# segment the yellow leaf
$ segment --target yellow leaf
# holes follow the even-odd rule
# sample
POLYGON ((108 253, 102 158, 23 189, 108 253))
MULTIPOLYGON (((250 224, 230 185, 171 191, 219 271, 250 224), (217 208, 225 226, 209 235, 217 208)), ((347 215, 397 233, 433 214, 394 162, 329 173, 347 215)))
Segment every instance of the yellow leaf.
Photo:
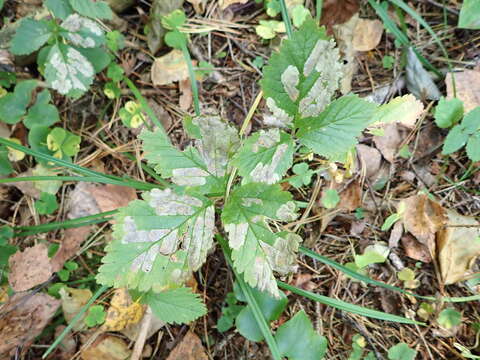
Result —
MULTIPOLYGON (((90 299, 93 295, 89 289, 77 289, 64 287, 60 289, 59 293, 61 297, 62 307, 65 319, 69 324, 75 316, 90 299)), ((80 331, 86 328, 83 318, 86 316, 86 312, 80 321, 77 321, 73 328, 76 331, 80 331)))
MULTIPOLYGON (((8 152, 8 156, 9 160, 14 162, 19 161, 24 159, 25 155, 25 153, 21 151, 8 147, 7 146, 8 152)), ((7 140, 9 140, 19 145, 21 145, 21 141, 19 139, 15 138, 10 138, 7 140)))
POLYGON ((107 331, 119 331, 124 329, 129 325, 137 323, 142 319, 144 311, 144 307, 137 302, 133 302, 128 292, 125 288, 120 288, 115 290, 115 292, 111 300, 109 309, 108 309, 105 322, 102 327, 102 330, 107 331))

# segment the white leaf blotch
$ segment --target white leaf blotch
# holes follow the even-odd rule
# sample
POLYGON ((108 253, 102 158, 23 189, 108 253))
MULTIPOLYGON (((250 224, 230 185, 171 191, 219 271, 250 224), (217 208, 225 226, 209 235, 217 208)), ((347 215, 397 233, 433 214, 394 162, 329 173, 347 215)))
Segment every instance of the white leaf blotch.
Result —
POLYGON ((272 126, 270 127, 284 128, 291 124, 293 120, 293 117, 288 115, 286 111, 277 106, 275 101, 271 98, 267 98, 266 102, 267 106, 272 113, 271 115, 264 115, 264 121, 265 125, 272 126))
POLYGON ((240 249, 244 245, 249 227, 249 223, 241 223, 239 224, 225 224, 224 228, 229 235, 229 244, 232 249, 236 250, 240 249))
POLYGON ((299 91, 297 87, 299 83, 299 76, 300 74, 296 66, 289 65, 281 75, 281 81, 283 85, 285 90, 289 96, 292 101, 296 101, 299 95, 299 91))
POLYGON ((258 163, 250 174, 253 181, 259 182, 263 182, 269 184, 273 184, 281 180, 281 175, 277 171, 277 167, 286 152, 288 148, 288 144, 280 144, 277 148, 271 160, 271 162, 266 164, 262 163, 258 163))

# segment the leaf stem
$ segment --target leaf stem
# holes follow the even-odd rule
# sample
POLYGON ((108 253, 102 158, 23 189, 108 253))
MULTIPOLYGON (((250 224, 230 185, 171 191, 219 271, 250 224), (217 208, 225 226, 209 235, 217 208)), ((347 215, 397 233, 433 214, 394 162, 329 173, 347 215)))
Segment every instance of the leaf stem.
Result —
POLYGON ((199 93, 193 65, 190 53, 188 48, 185 41, 185 43, 182 43, 182 47, 181 47, 188 69, 191 85, 193 95, 194 103, 194 107, 196 116, 200 116, 201 115, 199 102, 199 93))
POLYGON ((281 10, 283 21, 285 24, 285 26, 288 38, 291 38, 293 34, 291 21, 290 20, 288 13, 288 11, 285 0, 280 0, 281 10))

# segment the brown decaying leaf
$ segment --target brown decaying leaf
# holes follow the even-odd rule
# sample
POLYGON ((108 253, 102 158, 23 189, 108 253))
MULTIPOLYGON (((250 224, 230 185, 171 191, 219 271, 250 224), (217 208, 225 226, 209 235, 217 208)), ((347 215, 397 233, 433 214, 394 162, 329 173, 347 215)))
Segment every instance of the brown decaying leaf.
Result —
POLYGON ((187 2, 191 3, 194 8, 196 13, 198 14, 202 14, 204 13, 207 2, 207 0, 187 0, 187 2))
POLYGON ((347 211, 353 211, 361 206, 362 202, 362 190, 360 184, 358 180, 354 180, 348 184, 346 188, 340 193, 340 200, 338 208, 343 209, 347 211))
MULTIPOLYGON (((460 72, 455 72, 454 76, 456 91, 456 97, 463 101, 465 113, 467 113, 475 108, 475 107, 480 106, 480 70, 471 70, 467 69, 460 72)), ((452 78, 452 74, 448 73, 445 79, 447 90, 447 98, 453 98, 454 96, 452 78)))
POLYGON ((66 229, 64 233, 63 240, 60 247, 51 260, 52 270, 56 272, 62 269, 65 262, 76 254, 80 249, 81 245, 86 239, 92 230, 92 226, 82 226, 82 227, 66 229))
POLYGON ((383 32, 383 25, 380 20, 358 19, 355 28, 353 36, 353 46, 356 51, 368 51, 372 50, 376 48, 380 42, 383 32))
POLYGON ((192 105, 193 100, 193 96, 191 86, 190 80, 188 78, 179 82, 179 89, 181 94, 179 98, 179 105, 182 110, 187 111, 189 110, 192 105))
POLYGON ((382 154, 385 159, 391 163, 394 163, 396 157, 401 144, 406 137, 406 133, 395 123, 385 125, 384 130, 383 136, 379 136, 375 135, 373 138, 375 145, 382 154))
POLYGON ((401 239, 401 242, 404 249, 406 255, 412 259, 426 263, 431 263, 432 259, 431 255, 428 249, 425 245, 421 243, 409 234, 405 234, 401 239))
POLYGON ((129 325, 137 323, 141 320, 144 313, 144 306, 137 302, 133 302, 127 289, 123 288, 120 288, 115 290, 114 294, 110 302, 110 306, 107 311, 105 323, 102 326, 102 331, 119 331, 124 329, 129 325))
POLYGON ((10 284, 13 290, 18 291, 23 291, 28 290, 35 286, 48 281, 53 272, 48 255, 48 247, 44 244, 38 244, 34 246, 27 248, 23 251, 18 251, 9 258, 9 262, 10 272, 8 278, 10 284))
POLYGON ((446 223, 446 216, 445 211, 440 204, 430 199, 425 195, 415 195, 404 200, 399 204, 399 208, 404 205, 403 213, 401 214, 402 220, 406 230, 416 237, 418 241, 419 241, 427 247, 433 257, 436 253, 436 245, 435 240, 436 234, 446 223))
POLYGON ((90 345, 83 350, 80 355, 82 360, 124 360, 129 359, 132 351, 128 348, 128 344, 122 339, 116 336, 106 334, 102 334, 90 345))
POLYGON ((221 9, 223 10, 230 6, 230 5, 237 4, 244 4, 248 2, 248 0, 219 0, 219 4, 221 9))
POLYGON ((151 78, 154 86, 167 85, 177 81, 185 80, 189 77, 187 64, 185 61, 182 51, 175 49, 165 55, 155 59, 151 69, 151 78))
POLYGON ((167 360, 209 360, 206 354, 200 339, 196 334, 189 330, 187 333, 178 345, 172 351, 167 358, 167 360))
POLYGON ((99 208, 102 212, 106 212, 118 209, 118 208, 127 206, 133 200, 137 199, 136 190, 133 188, 123 186, 108 184, 101 186, 90 186, 89 190, 91 194, 95 200, 99 208))
POLYGON ((390 234, 388 244, 389 244, 389 248, 393 248, 397 247, 400 239, 403 233, 403 224, 400 222, 396 222, 394 225, 390 234))
POLYGON ((36 293, 28 292, 26 293, 16 294, 9 298, 8 302, 0 307, 0 312, 2 315, 0 318, 0 355, 5 355, 13 352, 18 345, 24 349, 28 347, 33 340, 39 335, 54 315, 61 302, 44 293, 36 293))
POLYGON ((353 42, 355 26, 359 20, 358 13, 345 23, 333 26, 333 32, 344 63, 343 72, 343 76, 340 81, 340 90, 342 94, 350 93, 352 80, 358 69, 358 66, 355 58, 357 51, 354 49, 353 42))
MULTIPOLYGON (((71 360, 76 352, 76 341, 73 336, 72 332, 68 332, 64 337, 57 348, 56 347, 55 359, 71 360)), ((67 327, 64 325, 60 325, 55 328, 55 338, 59 337, 65 329, 67 327)))
POLYGON ((321 24, 326 26, 331 33, 331 27, 336 24, 341 24, 347 22, 359 9, 359 0, 325 0, 323 4, 322 15, 321 20, 321 24))
POLYGON ((378 173, 381 164, 382 158, 380 153, 377 149, 363 144, 360 144, 356 146, 358 162, 359 162, 358 166, 360 169, 360 173, 366 177, 369 178, 373 176, 378 173))
POLYGON ((470 270, 475 260, 480 254, 480 223, 472 217, 463 216, 452 210, 447 210, 448 225, 465 225, 468 227, 446 227, 441 229, 437 236, 438 258, 442 280, 447 285, 463 280, 467 275, 472 274, 470 270))

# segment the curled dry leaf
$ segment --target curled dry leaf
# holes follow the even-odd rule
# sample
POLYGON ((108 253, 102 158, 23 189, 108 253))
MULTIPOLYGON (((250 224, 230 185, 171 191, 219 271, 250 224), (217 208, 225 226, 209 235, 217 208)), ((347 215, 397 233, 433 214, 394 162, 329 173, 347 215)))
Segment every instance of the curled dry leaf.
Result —
POLYGON ((52 271, 56 272, 62 269, 65 262, 77 253, 80 249, 81 244, 86 240, 92 229, 92 226, 81 226, 83 227, 66 229, 64 233, 63 240, 60 247, 51 260, 52 271))
POLYGON ((445 211, 441 205, 430 199, 425 195, 415 195, 404 200, 399 204, 399 208, 403 208, 401 212, 401 217, 406 230, 416 237, 417 240, 426 246, 429 250, 430 254, 434 257, 436 253, 436 242, 435 244, 436 233, 441 230, 446 223, 446 216, 445 211))
POLYGON ((369 178, 373 176, 378 173, 382 161, 380 152, 376 149, 372 147, 363 144, 359 144, 356 148, 357 152, 357 156, 359 164, 357 168, 359 168, 362 176, 369 178))
POLYGON ((175 49, 163 56, 155 59, 151 71, 151 77, 152 81, 155 86, 171 84, 171 83, 188 79, 188 68, 183 55, 182 51, 175 49))
POLYGON ((403 141, 407 135, 395 122, 391 124, 386 124, 383 130, 384 132, 382 136, 376 135, 373 137, 373 141, 378 149, 382 154, 385 159, 391 163, 394 163, 396 157, 399 149, 403 141))
POLYGON ((348 21, 359 9, 359 0, 327 0, 323 2, 322 16, 321 19, 321 24, 326 26, 331 31, 332 26, 336 24, 342 24, 348 21))
POLYGON ((0 307, 0 312, 2 315, 0 318, 0 355, 5 355, 13 352, 16 347, 20 346, 24 349, 39 335, 54 315, 61 302, 44 293, 37 293, 27 292, 29 293, 16 294, 9 298, 8 302, 0 307))
POLYGON ((243 4, 247 3, 248 0, 219 0, 219 4, 221 9, 223 10, 230 6, 230 5, 237 4, 243 4))
POLYGON ((448 226, 440 230, 437 237, 438 255, 440 270, 443 282, 447 285, 463 280, 467 275, 471 274, 470 270, 475 260, 480 254, 480 223, 472 217, 463 216, 452 210, 447 210, 446 212, 448 219, 448 225, 457 225, 453 227, 448 226), (464 224, 467 227, 457 227, 464 224))
POLYGON ((82 351, 80 356, 82 360, 124 360, 129 359, 132 351, 128 348, 128 344, 122 339, 116 336, 104 334, 102 334, 90 345, 82 351))
MULTIPOLYGON (((63 312, 65 319, 69 324, 75 316, 90 299, 93 295, 89 289, 77 289, 73 288, 63 287, 60 291, 61 301, 63 312)), ((79 331, 85 329, 86 325, 83 320, 87 314, 85 313, 82 318, 78 321, 76 323, 73 327, 74 331, 79 331)))
POLYGON ((48 281, 53 272, 48 255, 48 250, 46 244, 39 244, 32 247, 26 248, 23 252, 19 251, 9 258, 9 262, 10 272, 8 278, 11 287, 16 291, 24 291, 30 289, 35 286, 48 281))
POLYGON ((110 306, 107 311, 105 322, 102 326, 102 331, 119 331, 124 329, 129 325, 137 323, 141 320, 144 313, 144 306, 137 302, 133 302, 126 288, 120 288, 115 290, 114 294, 110 302, 110 306))
POLYGON ((173 350, 168 356, 167 360, 209 360, 206 354, 200 339, 196 334, 189 330, 181 341, 173 350))
POLYGON ((412 259, 420 261, 426 263, 431 263, 432 259, 431 255, 428 249, 425 245, 421 243, 409 234, 406 234, 401 238, 401 242, 404 249, 406 255, 412 259))
MULTIPOLYGON (((465 113, 467 113, 475 108, 475 107, 480 106, 480 70, 469 70, 467 69, 460 72, 455 72, 454 76, 456 91, 456 97, 463 101, 464 109, 465 113)), ((452 99, 454 96, 452 74, 448 73, 445 79, 447 90, 447 98, 452 99)))
POLYGON ((383 25, 380 20, 358 19, 357 24, 356 22, 353 38, 353 48, 357 51, 368 51, 372 50, 376 48, 380 42, 383 32, 383 25))

